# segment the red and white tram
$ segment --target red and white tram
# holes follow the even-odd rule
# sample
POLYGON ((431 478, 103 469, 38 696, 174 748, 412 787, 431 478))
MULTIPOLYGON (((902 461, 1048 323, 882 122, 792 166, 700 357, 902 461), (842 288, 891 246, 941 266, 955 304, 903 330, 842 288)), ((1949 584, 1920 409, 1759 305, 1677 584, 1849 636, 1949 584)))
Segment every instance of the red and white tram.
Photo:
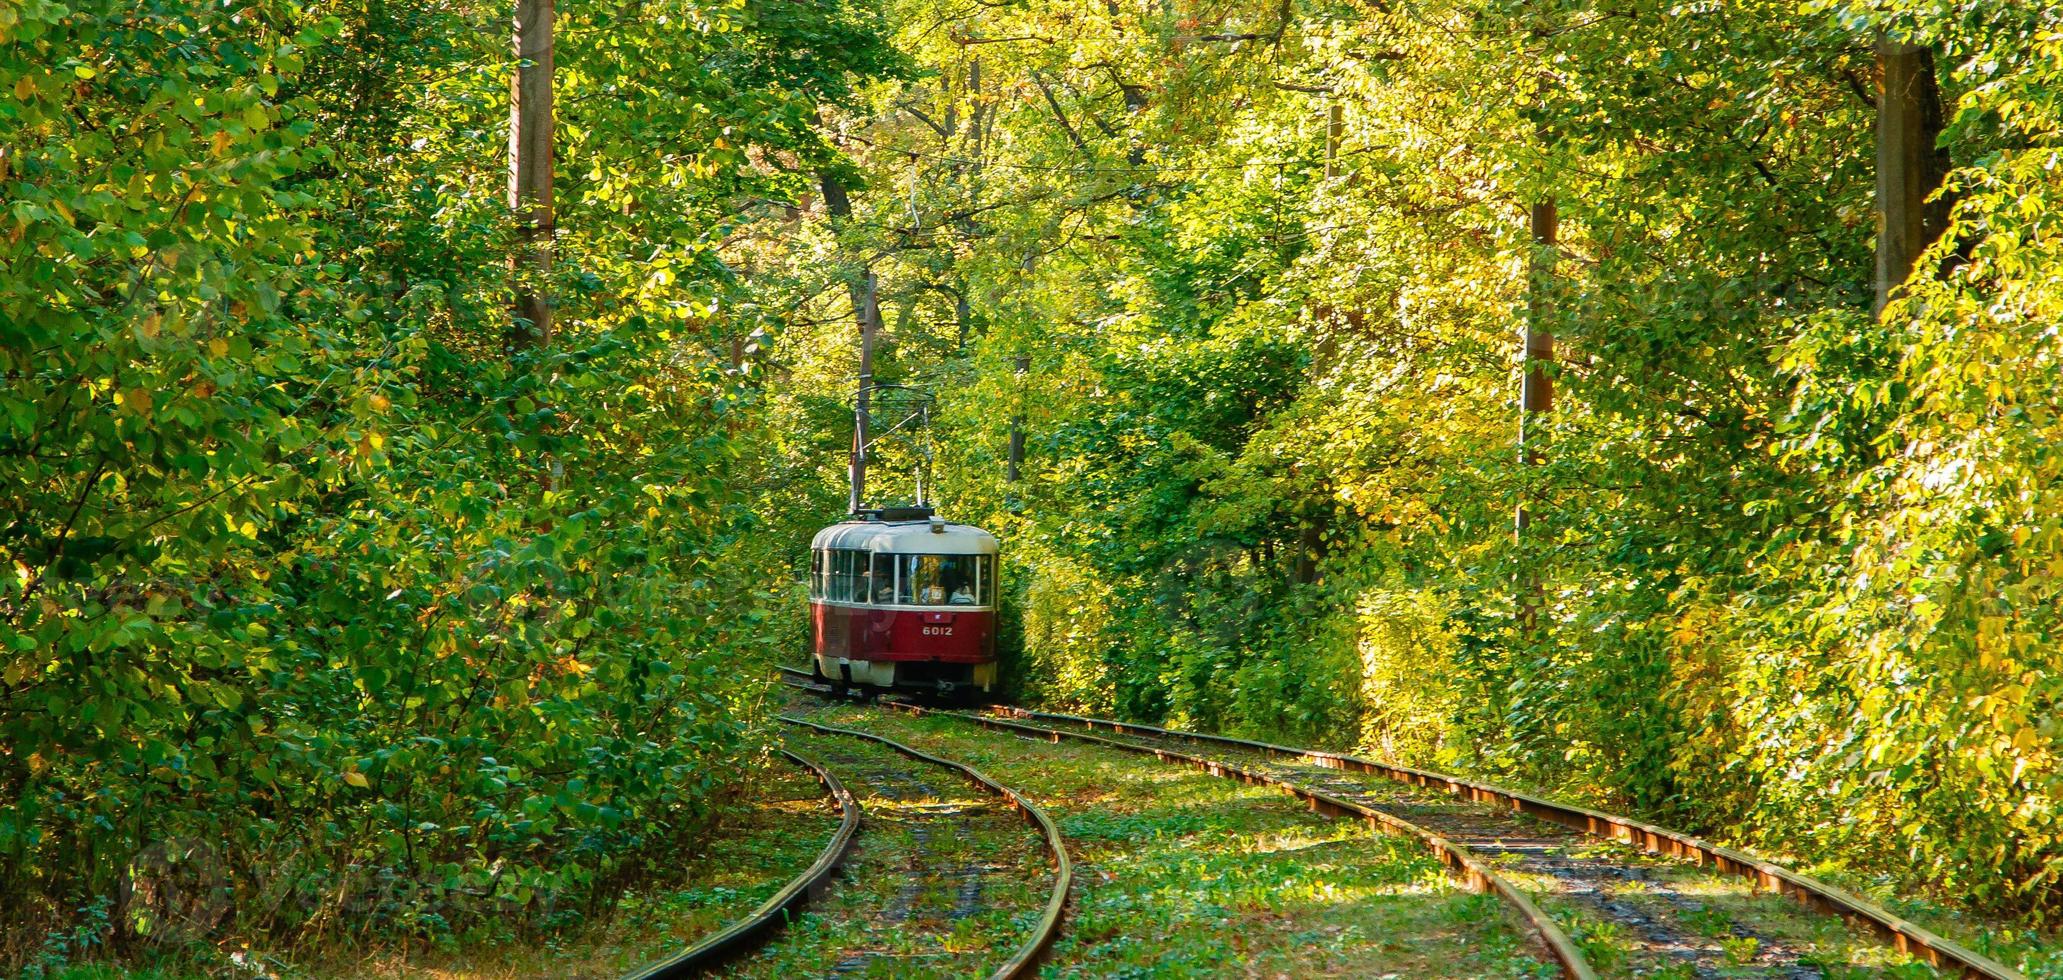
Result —
POLYGON ((818 532, 812 543, 811 603, 814 671, 835 683, 882 689, 915 689, 950 694, 992 693, 996 687, 997 538, 981 528, 944 522, 925 507, 870 510, 818 532))

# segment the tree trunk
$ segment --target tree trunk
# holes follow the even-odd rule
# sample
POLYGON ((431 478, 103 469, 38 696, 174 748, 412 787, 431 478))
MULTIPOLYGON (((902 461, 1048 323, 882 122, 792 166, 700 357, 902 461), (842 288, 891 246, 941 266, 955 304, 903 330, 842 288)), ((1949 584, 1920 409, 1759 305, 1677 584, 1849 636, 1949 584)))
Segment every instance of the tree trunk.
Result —
POLYGON ((551 298, 548 289, 554 221, 553 176, 553 0, 518 0, 513 49, 518 62, 511 84, 510 173, 508 203, 516 222, 516 246, 509 259, 514 295, 510 346, 519 349, 547 344, 552 336, 551 298))
POLYGON ((1920 256, 1946 230, 1949 206, 1947 200, 1927 201, 1942 184, 1950 165, 1946 151, 1937 145, 1944 123, 1932 49, 1880 36, 1875 47, 1881 80, 1877 111, 1877 200, 1879 219, 1873 311, 1880 314, 1897 288, 1911 275, 1920 256))

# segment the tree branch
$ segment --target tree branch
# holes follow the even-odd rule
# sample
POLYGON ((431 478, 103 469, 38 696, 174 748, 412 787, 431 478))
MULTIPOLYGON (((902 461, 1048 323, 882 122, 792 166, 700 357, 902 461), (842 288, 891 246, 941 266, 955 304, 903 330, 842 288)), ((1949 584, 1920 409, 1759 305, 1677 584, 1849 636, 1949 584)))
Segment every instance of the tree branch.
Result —
POLYGON ((1037 35, 1026 35, 997 38, 983 38, 957 34, 948 36, 950 40, 961 47, 1003 43, 1012 43, 1024 41, 1036 41, 1044 43, 1053 43, 1052 39, 1037 35))
POLYGON ((942 142, 949 142, 952 134, 948 128, 933 119, 916 107, 902 103, 897 103, 897 107, 903 110, 924 123, 938 134, 942 142))
POLYGON ((1065 115, 1064 111, 1040 73, 1033 70, 1031 77, 1045 98, 1070 141, 1087 157, 1094 156, 1078 132, 1065 115))
POLYGON ((1842 68, 1841 74, 1855 96, 1873 111, 1877 108, 1877 101, 1870 93, 1869 89, 1856 74, 1852 69, 1842 68))

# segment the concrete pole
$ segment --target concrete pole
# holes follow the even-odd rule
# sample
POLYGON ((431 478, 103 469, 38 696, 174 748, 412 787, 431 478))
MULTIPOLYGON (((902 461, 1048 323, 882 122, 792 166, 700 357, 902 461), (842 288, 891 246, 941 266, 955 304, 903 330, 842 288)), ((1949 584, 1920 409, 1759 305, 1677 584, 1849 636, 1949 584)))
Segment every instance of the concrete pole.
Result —
POLYGON ((513 49, 518 63, 511 80, 508 204, 516 220, 516 246, 509 259, 513 288, 511 347, 519 349, 549 344, 552 334, 551 298, 547 286, 552 263, 552 243, 555 227, 553 146, 554 0, 517 0, 513 49))

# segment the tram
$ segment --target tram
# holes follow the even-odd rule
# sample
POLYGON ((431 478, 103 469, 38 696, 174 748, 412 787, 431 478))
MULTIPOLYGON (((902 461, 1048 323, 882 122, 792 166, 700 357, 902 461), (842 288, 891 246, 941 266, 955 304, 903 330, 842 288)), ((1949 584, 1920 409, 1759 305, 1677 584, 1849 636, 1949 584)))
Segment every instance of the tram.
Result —
POLYGON ((925 507, 862 509, 851 518, 822 529, 812 540, 810 586, 813 673, 840 687, 920 691, 965 698, 996 691, 997 538, 976 526, 947 523, 925 507))

